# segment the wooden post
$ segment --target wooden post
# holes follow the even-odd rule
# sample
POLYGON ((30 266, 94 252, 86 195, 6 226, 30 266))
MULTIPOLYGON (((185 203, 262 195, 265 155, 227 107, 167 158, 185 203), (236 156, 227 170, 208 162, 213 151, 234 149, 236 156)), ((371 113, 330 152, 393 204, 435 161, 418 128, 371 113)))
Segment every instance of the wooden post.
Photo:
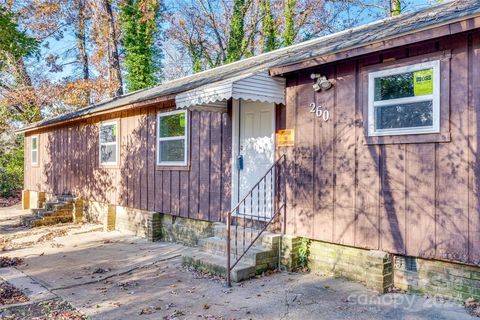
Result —
POLYGON ((22 193, 22 208, 23 210, 30 209, 30 191, 28 190, 23 190, 22 193))

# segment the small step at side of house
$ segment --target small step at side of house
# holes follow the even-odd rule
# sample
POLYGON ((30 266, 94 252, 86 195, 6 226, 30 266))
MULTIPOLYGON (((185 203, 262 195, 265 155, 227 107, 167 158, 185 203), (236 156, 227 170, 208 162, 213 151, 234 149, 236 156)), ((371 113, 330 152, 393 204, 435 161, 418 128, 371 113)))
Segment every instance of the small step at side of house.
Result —
POLYGON ((66 223, 74 221, 74 204, 75 200, 72 196, 68 195, 59 195, 44 203, 42 208, 38 209, 31 209, 32 213, 31 215, 23 216, 22 219, 22 224, 28 227, 35 227, 53 225, 61 223, 66 223))
MULTIPOLYGON (((227 251, 226 230, 226 226, 221 223, 216 223, 214 227, 214 236, 201 239, 198 242, 198 246, 187 249, 183 254, 183 265, 190 266, 202 271, 211 273, 222 277, 226 276, 227 251)), ((278 265, 279 247, 280 235, 264 232, 258 238, 252 246, 233 269, 231 273, 231 277, 232 281, 237 282, 249 279, 268 270, 274 270, 278 265)), ((230 243, 231 249, 231 264, 233 265, 251 243, 259 234, 259 230, 236 228, 237 236, 232 238, 230 243)), ((234 232, 232 229, 232 236, 234 232)))

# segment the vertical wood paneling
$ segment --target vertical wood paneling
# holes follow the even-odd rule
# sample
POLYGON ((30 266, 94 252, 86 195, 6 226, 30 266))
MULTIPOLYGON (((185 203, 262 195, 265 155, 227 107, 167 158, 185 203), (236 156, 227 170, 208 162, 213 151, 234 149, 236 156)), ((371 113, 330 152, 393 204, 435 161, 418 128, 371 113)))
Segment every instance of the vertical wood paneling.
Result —
MULTIPOLYGON (((308 182, 313 194, 307 194, 310 199, 313 195, 313 210, 312 215, 313 237, 325 241, 332 241, 334 224, 334 169, 334 154, 335 147, 334 132, 336 124, 337 113, 336 106, 336 88, 323 92, 316 92, 314 95, 314 100, 317 107, 321 107, 323 111, 328 111, 331 117, 328 122, 310 112, 309 101, 305 101, 303 106, 298 106, 306 112, 305 116, 313 122, 313 131, 310 127, 305 133, 305 139, 312 141, 314 143, 311 147, 313 154, 312 180, 308 182)), ((319 71, 330 79, 335 79, 335 67, 329 66, 319 71)), ((311 79, 306 86, 306 90, 312 92, 311 79)), ((301 132, 305 132, 302 128, 301 132)))
POLYGON ((208 220, 209 216, 210 192, 210 150, 210 123, 211 125, 210 113, 201 110, 200 115, 200 148, 199 152, 200 156, 199 175, 199 219, 208 220))
POLYGON ((189 171, 185 170, 181 170, 179 174, 180 176, 180 180, 179 211, 179 215, 183 217, 188 217, 189 213, 189 187, 190 183, 189 176, 189 171))
POLYGON ((209 219, 215 221, 220 221, 221 201, 221 178, 222 174, 221 170, 222 152, 221 144, 222 126, 222 113, 211 113, 211 124, 210 128, 211 144, 209 149, 210 151, 210 191, 209 189, 210 206, 209 210, 210 214, 209 219))
POLYGON ((191 149, 190 158, 191 166, 189 176, 190 186, 189 195, 189 218, 199 218, 199 182, 200 160, 200 112, 194 110, 191 114, 191 149))
POLYGON ((132 138, 131 151, 130 151, 132 155, 131 159, 133 167, 132 166, 133 184, 133 189, 129 191, 133 193, 133 199, 132 208, 140 208, 141 204, 141 190, 140 175, 142 159, 141 158, 141 124, 140 111, 136 110, 133 119, 132 138))
POLYGON ((406 162, 405 145, 384 145, 380 147, 381 153, 381 180, 380 186, 381 190, 380 215, 380 220, 379 225, 381 242, 380 246, 384 251, 405 253, 405 216, 406 170, 405 166, 406 162))
POLYGON ((118 201, 121 206, 128 206, 128 195, 129 191, 128 186, 129 166, 128 145, 129 134, 128 133, 128 121, 127 114, 125 111, 121 113, 122 116, 120 120, 120 140, 121 144, 120 149, 120 182, 117 189, 119 194, 118 195, 118 201))
POLYGON ((163 205, 163 171, 159 170, 156 170, 155 175, 155 211, 160 212, 164 212, 162 207, 163 205))
POLYGON ((147 186, 148 191, 147 192, 148 196, 147 201, 147 210, 151 211, 155 211, 155 175, 156 159, 155 155, 156 145, 156 131, 155 126, 156 122, 155 113, 151 109, 147 116, 147 181, 148 179, 147 186))
POLYGON ((225 222, 226 216, 231 209, 231 201, 232 179, 231 175, 232 171, 232 163, 231 159, 232 155, 232 122, 231 115, 232 111, 231 107, 231 103, 229 103, 229 113, 222 113, 222 143, 221 141, 222 154, 221 169, 222 177, 221 208, 222 215, 220 220, 225 222))
POLYGON ((171 211, 171 171, 167 170, 163 170, 162 193, 163 196, 162 201, 162 212, 166 213, 170 213, 171 211))
POLYGON ((148 180, 147 170, 148 164, 148 151, 147 147, 148 131, 149 127, 148 126, 147 114, 144 110, 141 116, 140 127, 139 127, 141 134, 141 146, 139 158, 140 162, 140 182, 139 180, 141 193, 140 204, 140 208, 143 210, 147 210, 148 194, 148 185, 149 187, 148 180))
POLYGON ((435 191, 436 187, 435 148, 435 144, 408 144, 406 148, 406 201, 405 235, 406 249, 406 255, 429 257, 434 257, 435 253, 435 208, 436 198, 435 191))
POLYGON ((468 85, 468 64, 467 37, 463 35, 452 39, 450 43, 454 45, 451 62, 451 69, 455 71, 451 75, 451 116, 451 143, 437 144, 437 180, 436 243, 436 258, 468 261, 468 137, 468 85))
POLYGON ((477 70, 480 70, 480 33, 476 33, 472 37, 469 55, 469 112, 469 204, 469 263, 480 264, 480 166, 478 152, 480 152, 479 144, 480 142, 480 72, 477 70))
POLYGON ((59 159, 58 183, 58 193, 63 193, 64 191, 64 183, 65 179, 64 168, 65 161, 64 152, 65 147, 64 140, 64 134, 65 128, 61 128, 59 131, 59 147, 57 150, 58 155, 59 159))
POLYGON ((180 213, 180 205, 179 201, 180 199, 180 174, 178 170, 174 170, 172 171, 171 172, 171 196, 170 194, 171 202, 171 208, 170 212, 174 215, 178 216, 180 213))
MULTIPOLYGON (((295 159, 294 148, 288 147, 283 148, 279 148, 279 152, 285 154, 287 159, 286 178, 287 184, 286 188, 287 206, 287 210, 289 213, 287 216, 286 227, 286 231, 290 234, 298 234, 296 210, 295 191, 294 187, 296 174, 295 169, 295 159)), ((286 128, 295 128, 296 118, 297 99, 298 97, 296 87, 298 83, 298 77, 295 75, 287 79, 286 86, 286 128)))
POLYGON ((127 142, 126 147, 127 153, 126 158, 128 171, 127 176, 127 200, 128 198, 127 205, 129 207, 134 207, 134 197, 135 193, 134 184, 135 179, 134 168, 135 168, 134 163, 134 134, 133 134, 135 127, 135 115, 133 114, 127 118, 127 142))
POLYGON ((311 237, 313 236, 313 192, 314 188, 313 179, 314 148, 313 144, 314 130, 314 118, 310 111, 310 104, 314 98, 311 81, 308 74, 304 74, 299 80, 297 87, 299 93, 297 98, 296 119, 296 128, 302 128, 295 131, 295 170, 296 174, 295 177, 294 192, 296 204, 295 212, 297 228, 303 230, 305 235, 311 237))
MULTIPOLYGON (((355 75, 356 69, 355 61, 337 65, 336 103, 334 112, 335 130, 335 158, 334 162, 335 184, 335 195, 333 225, 333 241, 344 244, 354 245, 355 211, 355 111, 356 79, 355 75)), ((315 225, 323 223, 319 221, 315 225)))
MULTIPOLYGON (((368 88, 367 73, 360 74, 361 83, 358 84, 362 91, 356 91, 357 111, 357 117, 358 125, 356 131, 357 135, 356 142, 357 157, 356 178, 356 193, 355 197, 356 205, 356 216, 355 245, 360 247, 371 248, 379 248, 379 193, 380 189, 379 166, 380 159, 378 145, 367 145, 365 137, 367 136, 365 125, 367 117, 365 113, 368 103, 367 96, 360 93, 367 92, 368 88)), ((378 57, 368 59, 368 63, 379 62, 378 57)), ((361 61, 361 65, 365 65, 366 62, 361 61)))

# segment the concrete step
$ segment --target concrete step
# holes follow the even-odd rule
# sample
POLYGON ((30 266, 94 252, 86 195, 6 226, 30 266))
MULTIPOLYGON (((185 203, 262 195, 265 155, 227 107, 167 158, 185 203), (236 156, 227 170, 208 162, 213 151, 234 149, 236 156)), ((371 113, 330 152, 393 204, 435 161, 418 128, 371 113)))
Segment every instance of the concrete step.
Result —
POLYGON ((71 195, 57 195, 55 198, 59 201, 69 202, 73 202, 75 199, 75 197, 71 195))
MULTIPOLYGON (((271 264, 275 264, 277 260, 278 253, 269 248, 266 248, 262 246, 254 245, 248 250, 242 259, 243 261, 257 265, 271 264)), ((211 237, 209 238, 200 239, 198 245, 202 251, 225 257, 227 250, 227 244, 225 240, 217 237, 211 237)), ((231 253, 232 261, 240 257, 247 248, 249 244, 246 242, 244 247, 242 242, 235 245, 235 243, 232 239, 231 244, 231 253)))
POLYGON ((21 224, 26 227, 29 227, 29 229, 32 225, 33 221, 35 221, 41 219, 36 216, 32 215, 26 215, 21 217, 21 224))
MULTIPOLYGON (((235 240, 235 232, 238 244, 243 244, 243 240, 245 237, 245 243, 250 244, 261 231, 256 229, 239 227, 236 230, 235 226, 231 226, 231 241, 235 240)), ((255 243, 257 245, 262 245, 268 248, 278 247, 276 246, 280 240, 280 235, 268 231, 264 231, 260 236, 255 243)), ((222 239, 226 239, 226 225, 222 223, 214 223, 214 236, 222 239)))
POLYGON ((35 215, 39 218, 44 218, 42 217, 48 216, 53 213, 54 213, 54 211, 50 211, 44 210, 45 211, 40 211, 35 215))
POLYGON ((50 211, 52 210, 56 210, 67 209, 71 210, 73 209, 73 205, 72 203, 64 202, 47 202, 44 204, 44 208, 50 211))
POLYGON ((59 217, 63 217, 68 218, 66 217, 71 217, 73 218, 72 212, 67 210, 59 210, 61 211, 56 211, 48 212, 44 213, 43 218, 50 218, 59 217))
MULTIPOLYGON (((186 250, 183 254, 182 258, 183 262, 183 265, 193 267, 199 270, 226 278, 226 257, 219 256, 211 253, 194 250, 186 250)), ((231 277, 232 281, 237 282, 250 279, 256 275, 255 265, 243 262, 241 262, 231 271, 231 277)))
POLYGON ((66 223, 73 222, 73 217, 70 215, 71 216, 47 217, 33 221, 32 222, 31 226, 34 227, 46 226, 58 224, 62 223, 66 223))

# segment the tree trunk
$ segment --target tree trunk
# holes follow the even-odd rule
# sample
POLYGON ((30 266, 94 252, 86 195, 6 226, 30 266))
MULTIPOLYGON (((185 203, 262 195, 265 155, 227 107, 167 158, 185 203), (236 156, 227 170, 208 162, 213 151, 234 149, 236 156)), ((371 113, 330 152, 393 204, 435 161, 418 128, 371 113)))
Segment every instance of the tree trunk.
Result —
POLYGON ((14 64, 16 73, 17 83, 22 84, 20 85, 24 87, 28 87, 32 86, 32 83, 30 75, 29 75, 24 62, 23 58, 14 59, 16 58, 12 57, 12 61, 14 61, 14 64))
POLYGON ((83 80, 89 80, 89 68, 88 57, 86 47, 85 21, 85 8, 83 0, 76 0, 77 8, 78 12, 77 13, 77 17, 78 21, 76 37, 77 37, 77 47, 79 51, 80 55, 80 61, 82 65, 83 80))
POLYGON ((109 0, 103 0, 103 1, 107 16, 106 18, 109 29, 108 57, 109 69, 109 74, 111 86, 111 96, 115 97, 123 94, 122 78, 119 58, 117 41, 118 41, 116 34, 115 23, 111 4, 109 0))

